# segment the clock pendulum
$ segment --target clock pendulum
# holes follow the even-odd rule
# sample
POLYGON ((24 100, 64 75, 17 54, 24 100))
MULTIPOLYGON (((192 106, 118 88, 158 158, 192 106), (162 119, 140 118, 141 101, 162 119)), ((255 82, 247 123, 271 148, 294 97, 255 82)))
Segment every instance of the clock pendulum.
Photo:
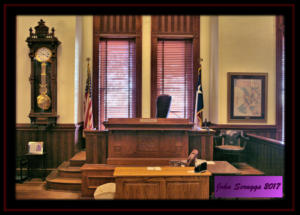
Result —
POLYGON ((37 106, 43 110, 48 110, 51 104, 51 99, 47 94, 48 88, 47 90, 46 73, 46 63, 51 57, 51 50, 47 49, 49 48, 41 47, 43 48, 38 49, 36 53, 36 57, 35 57, 37 61, 41 62, 41 81, 39 91, 40 94, 37 97, 37 106))

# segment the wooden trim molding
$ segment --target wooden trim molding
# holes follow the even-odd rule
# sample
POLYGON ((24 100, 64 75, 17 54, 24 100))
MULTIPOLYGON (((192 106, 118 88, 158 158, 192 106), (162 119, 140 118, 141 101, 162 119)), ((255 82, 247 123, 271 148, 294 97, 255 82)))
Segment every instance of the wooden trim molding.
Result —
POLYGON ((210 127, 210 128, 215 129, 276 129, 276 125, 257 125, 241 124, 212 124, 210 127))
POLYGON ((284 103, 283 105, 281 99, 282 90, 283 90, 282 82, 284 79, 284 75, 283 66, 282 66, 285 61, 285 59, 283 59, 284 45, 284 17, 282 16, 276 16, 276 124, 277 130, 276 139, 282 140, 282 134, 283 130, 282 125, 283 116, 282 112, 284 103))
POLYGON ((247 136, 251 137, 267 142, 277 145, 284 147, 282 146, 284 146, 284 142, 282 141, 277 140, 265 137, 260 136, 253 134, 248 134, 247 136))
MULTIPOLYGON (((71 124, 56 124, 56 126, 51 128, 46 129, 49 131, 52 130, 50 131, 57 130, 66 130, 75 129, 79 127, 81 127, 83 126, 83 122, 78 122, 80 123, 73 124, 69 123, 71 124)), ((25 123, 17 123, 16 125, 16 129, 19 130, 39 130, 38 128, 34 127, 31 126, 31 124, 25 123)))
POLYGON ((209 128, 216 130, 217 134, 219 130, 242 130, 248 134, 255 134, 261 136, 267 137, 269 138, 276 139, 276 125, 263 125, 243 124, 245 125, 239 124, 212 124, 209 128))

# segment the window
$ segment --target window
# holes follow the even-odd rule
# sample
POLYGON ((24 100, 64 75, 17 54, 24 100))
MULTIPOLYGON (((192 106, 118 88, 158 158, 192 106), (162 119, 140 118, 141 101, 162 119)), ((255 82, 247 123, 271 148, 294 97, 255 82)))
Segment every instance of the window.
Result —
POLYGON ((135 94, 136 84, 135 51, 135 41, 132 39, 124 39, 120 40, 116 39, 101 39, 99 45, 99 94, 99 100, 101 129, 104 129, 103 122, 108 120, 108 118, 131 118, 136 116, 135 108, 136 102, 135 94))
POLYGON ((191 40, 158 40, 157 53, 157 82, 157 96, 161 94, 167 94, 172 96, 172 100, 169 114, 167 118, 187 118, 192 119, 193 115, 192 99, 193 99, 192 85, 193 75, 192 48, 192 44, 191 40))
POLYGON ((93 17, 93 90, 92 95, 94 124, 99 131, 105 129, 103 122, 111 118, 129 118, 140 117, 141 113, 141 41, 142 37, 141 26, 141 16, 129 15, 102 15, 93 17))
POLYGON ((168 118, 185 118, 192 121, 194 120, 196 87, 198 78, 198 72, 200 57, 200 46, 199 42, 200 24, 200 20, 199 16, 181 15, 153 15, 151 18, 151 99, 151 117, 156 117, 156 99, 161 94, 169 94, 172 98, 169 115, 168 118))

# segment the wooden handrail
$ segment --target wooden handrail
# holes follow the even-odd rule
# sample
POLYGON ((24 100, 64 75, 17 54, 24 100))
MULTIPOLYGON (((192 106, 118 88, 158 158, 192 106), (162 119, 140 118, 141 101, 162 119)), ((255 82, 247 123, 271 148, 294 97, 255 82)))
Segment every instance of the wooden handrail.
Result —
POLYGON ((280 146, 284 146, 284 142, 282 141, 277 140, 261 136, 260 136, 253 134, 247 134, 247 136, 258 139, 263 141, 272 143, 280 146))

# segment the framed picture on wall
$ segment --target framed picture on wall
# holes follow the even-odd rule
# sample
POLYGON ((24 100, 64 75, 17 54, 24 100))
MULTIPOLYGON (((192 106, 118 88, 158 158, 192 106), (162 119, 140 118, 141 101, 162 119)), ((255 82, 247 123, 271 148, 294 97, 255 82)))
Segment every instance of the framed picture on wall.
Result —
POLYGON ((246 122, 244 123, 253 122, 266 122, 267 112, 267 91, 268 73, 228 73, 228 122, 246 122))

